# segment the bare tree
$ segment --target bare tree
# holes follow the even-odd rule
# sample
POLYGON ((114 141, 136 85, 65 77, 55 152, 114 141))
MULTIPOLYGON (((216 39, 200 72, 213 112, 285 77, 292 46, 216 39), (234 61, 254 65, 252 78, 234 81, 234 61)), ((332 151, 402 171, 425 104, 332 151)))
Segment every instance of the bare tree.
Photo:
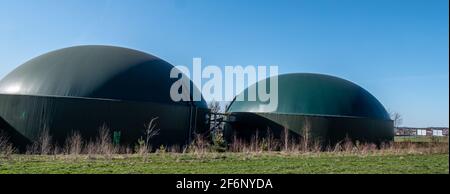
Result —
POLYGON ((160 118, 158 117, 154 117, 149 123, 145 125, 145 142, 147 147, 150 143, 150 140, 155 136, 159 134, 160 129, 157 129, 156 126, 156 120, 160 118))
POLYGON ((219 102, 212 100, 214 101, 211 101, 208 105, 208 106, 212 113, 220 113, 221 111, 221 107, 219 102))
POLYGON ((304 119, 302 139, 303 141, 303 147, 301 147, 305 150, 303 151, 307 151, 309 149, 309 145, 311 141, 310 139, 311 133, 310 135, 311 127, 311 123, 309 118, 306 118, 304 119))
POLYGON ((209 108, 212 114, 210 116, 213 118, 210 118, 210 130, 216 131, 216 129, 221 128, 220 123, 221 122, 216 122, 219 120, 221 116, 218 116, 217 113, 221 113, 221 107, 219 102, 213 100, 208 104, 208 108, 209 108))
MULTIPOLYGON (((144 136, 141 136, 139 139, 135 148, 135 150, 139 155, 144 156, 150 152, 152 150, 150 142, 153 137, 159 135, 159 133, 160 129, 156 128, 156 121, 158 118, 159 117, 155 117, 148 123, 144 125, 145 129, 144 130, 144 136)), ((146 160, 146 157, 144 157, 144 160, 146 160)))
POLYGON ((224 111, 227 111, 230 107, 231 106, 231 102, 227 102, 224 106, 224 111))
POLYGON ((396 128, 400 126, 402 124, 403 120, 403 119, 400 113, 396 112, 392 112, 391 111, 390 116, 394 123, 394 127, 396 128))

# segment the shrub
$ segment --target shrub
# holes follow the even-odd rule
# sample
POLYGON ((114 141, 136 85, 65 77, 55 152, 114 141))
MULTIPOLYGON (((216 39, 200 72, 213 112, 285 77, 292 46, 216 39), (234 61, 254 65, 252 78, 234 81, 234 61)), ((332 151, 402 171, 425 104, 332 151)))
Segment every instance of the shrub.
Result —
POLYGON ((33 142, 30 146, 27 147, 27 149, 26 153, 28 154, 32 154, 47 155, 52 154, 53 147, 52 142, 52 136, 49 135, 49 131, 47 127, 44 127, 44 128, 40 133, 38 136, 37 140, 33 142))
POLYGON ((223 132, 219 130, 217 130, 213 132, 213 136, 212 141, 213 145, 212 146, 213 151, 220 152, 225 152, 227 150, 226 146, 227 146, 223 136, 223 132))
POLYGON ((64 152, 69 155, 77 155, 81 154, 83 146, 83 142, 82 137, 80 133, 76 131, 77 132, 73 132, 67 139, 65 143, 64 152))
POLYGON ((2 132, 1 134, 0 132, 0 155, 4 156, 9 159, 12 154, 16 153, 16 150, 12 144, 11 142, 10 144, 9 137, 7 135, 2 132))

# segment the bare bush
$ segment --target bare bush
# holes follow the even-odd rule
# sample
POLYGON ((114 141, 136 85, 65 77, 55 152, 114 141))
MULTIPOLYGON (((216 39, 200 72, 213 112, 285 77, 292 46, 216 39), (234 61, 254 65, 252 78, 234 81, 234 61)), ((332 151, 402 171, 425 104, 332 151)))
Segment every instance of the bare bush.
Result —
POLYGON ((157 128, 156 122, 158 118, 159 117, 155 117, 146 125, 145 126, 145 135, 146 145, 150 145, 150 140, 155 136, 159 135, 160 129, 157 128))
POLYGON ((310 119, 306 118, 304 120, 304 124, 302 132, 302 142, 303 144, 302 149, 303 151, 307 151, 309 149, 309 145, 311 140, 310 139, 311 133, 310 135, 311 128, 311 124, 310 119))
POLYGON ((169 152, 174 153, 181 153, 182 151, 182 147, 178 145, 173 145, 169 147, 168 150, 169 152))
POLYGON ((275 139, 273 134, 270 128, 267 128, 267 133, 265 141, 267 142, 267 151, 275 151, 279 145, 277 144, 279 144, 277 140, 275 139))
POLYGON ((168 148, 164 145, 160 145, 159 148, 154 152, 157 153, 164 154, 168 152, 168 148))
POLYGON ((216 130, 212 132, 212 151, 219 152, 225 152, 227 150, 227 146, 224 138, 223 133, 221 130, 216 130))
POLYGON ((9 157, 17 151, 12 144, 11 142, 10 144, 9 137, 7 135, 2 132, 0 134, 0 155, 7 157, 5 158, 11 158, 9 157))
POLYGON ((208 141, 203 135, 199 134, 195 134, 194 137, 195 135, 194 141, 190 144, 188 148, 188 152, 195 153, 193 154, 201 155, 207 153, 209 150, 210 145, 208 141))
POLYGON ((141 155, 141 156, 146 154, 150 152, 152 150, 151 146, 147 144, 143 138, 141 137, 138 141, 135 147, 135 149, 134 149, 137 154, 141 155))
POLYGON ((67 139, 65 143, 64 152, 69 155, 77 155, 81 154, 83 146, 83 140, 81 135, 78 131, 74 131, 67 139))
POLYGON ((361 143, 357 142, 355 146, 358 151, 358 153, 365 155, 373 152, 377 150, 377 146, 375 144, 371 143, 361 143))
POLYGON ((342 145, 341 149, 343 150, 340 150, 346 153, 352 153, 354 151, 353 147, 354 149, 354 144, 349 136, 345 136, 347 137, 342 141, 342 145))
POLYGON ((135 151, 140 155, 144 155, 152 151, 151 144, 151 142, 152 138, 158 135, 159 135, 160 130, 161 129, 157 128, 156 121, 160 118, 156 117, 149 122, 149 123, 144 125, 145 127, 144 133, 144 137, 141 137, 138 141, 135 147, 135 151))
POLYGON ((125 148, 125 154, 129 155, 132 154, 133 154, 133 149, 131 147, 127 146, 125 148))
POLYGON ((45 130, 42 131, 38 141, 39 141, 40 150, 40 154, 43 155, 48 155, 52 153, 53 146, 52 145, 52 136, 50 136, 48 127, 43 129, 45 130))
POLYGON ((232 142, 230 146, 230 151, 235 152, 241 152, 244 146, 245 146, 243 141, 241 139, 237 138, 236 133, 235 135, 234 133, 232 142))
POLYGON ((27 147, 27 151, 26 152, 27 154, 31 154, 48 155, 53 154, 52 136, 50 136, 49 131, 47 127, 44 127, 44 128, 40 133, 38 136, 37 140, 33 142, 30 146, 27 147))
POLYGON ((95 155, 98 153, 99 153, 98 148, 98 144, 94 141, 90 141, 84 146, 84 151, 82 152, 90 156, 95 155))
POLYGON ((322 152, 323 151, 322 142, 319 140, 315 140, 311 142, 309 148, 308 152, 309 151, 310 151, 314 153, 322 152))
POLYGON ((260 147, 259 130, 256 130, 256 132, 254 136, 252 136, 250 143, 249 151, 252 152, 261 152, 260 147))
POLYGON ((330 152, 334 152, 335 153, 343 151, 342 150, 342 144, 341 146, 342 142, 339 142, 335 144, 331 150, 330 148, 330 152))
POLYGON ((290 141, 289 136, 289 130, 286 128, 284 128, 284 129, 281 136, 282 137, 283 151, 289 151, 289 142, 290 144, 289 139, 290 141))
POLYGON ((97 150, 99 155, 100 154, 110 155, 115 153, 115 151, 114 147, 112 143, 111 134, 109 129, 106 125, 102 125, 104 126, 100 127, 98 136, 96 141, 98 148, 97 150))
POLYGON ((118 153, 119 149, 120 148, 114 146, 111 138, 111 134, 109 128, 105 125, 104 125, 99 128, 98 135, 95 139, 96 140, 91 140, 85 143, 82 139, 78 142, 78 137, 77 135, 73 135, 72 137, 74 141, 74 148, 76 151, 79 147, 76 146, 81 145, 82 150, 81 153, 84 153, 90 156, 99 155, 103 155, 109 157, 114 154, 118 153))

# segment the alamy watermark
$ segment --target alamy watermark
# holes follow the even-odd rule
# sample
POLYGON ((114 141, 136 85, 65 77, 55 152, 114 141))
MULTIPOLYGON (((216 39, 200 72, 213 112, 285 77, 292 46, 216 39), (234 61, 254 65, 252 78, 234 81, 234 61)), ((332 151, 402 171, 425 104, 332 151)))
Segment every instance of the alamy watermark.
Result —
POLYGON ((266 111, 275 111, 278 106, 278 66, 225 66, 224 71, 218 66, 209 65, 202 68, 202 58, 193 58, 193 72, 191 73, 188 67, 184 66, 177 66, 172 69, 170 73, 170 78, 177 79, 171 87, 170 94, 173 101, 201 101, 202 94, 205 100, 210 101, 214 100, 217 101, 257 101, 261 102, 259 109, 266 111), (248 92, 239 94, 246 89, 246 87, 248 92), (204 78, 208 80, 203 84, 204 78), (195 86, 191 85, 191 79, 195 86), (196 85, 199 89, 195 88, 196 85))

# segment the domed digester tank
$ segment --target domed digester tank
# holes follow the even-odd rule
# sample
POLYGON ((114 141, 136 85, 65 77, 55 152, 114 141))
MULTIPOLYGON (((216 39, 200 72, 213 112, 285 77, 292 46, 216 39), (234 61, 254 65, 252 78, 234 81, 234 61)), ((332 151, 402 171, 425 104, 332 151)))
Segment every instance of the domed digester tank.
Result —
MULTIPOLYGON (((230 123, 226 126, 225 133, 229 140, 235 135, 240 138, 249 139, 258 131, 260 138, 269 132, 279 139, 285 131, 294 137, 306 137, 310 140, 318 141, 325 145, 330 145, 338 143, 348 137, 355 141, 377 143, 392 141, 394 136, 393 123, 383 105, 372 95, 361 87, 349 81, 328 75, 306 73, 283 74, 278 76, 278 109, 268 111, 264 109, 266 103, 260 101, 257 94, 256 102, 248 100, 248 90, 258 91, 258 86, 261 82, 252 85, 240 94, 243 101, 233 101, 227 111, 233 115, 235 121, 230 123)), ((271 79, 267 79, 268 86, 271 79)))
MULTIPOLYGON (((13 142, 22 146, 36 140, 42 130, 47 129, 55 141, 62 144, 72 131, 78 131, 87 140, 92 140, 96 137, 101 126, 107 126, 112 133, 119 134, 119 143, 134 144, 139 138, 144 136, 144 125, 149 123, 153 118, 158 118, 155 123, 160 130, 158 135, 151 140, 152 144, 177 145, 186 144, 196 130, 202 131, 207 130, 203 115, 207 113, 207 106, 205 101, 195 102, 173 102, 170 97, 170 88, 177 79, 170 79, 170 72, 173 66, 163 60, 149 54, 130 49, 110 46, 78 46, 57 50, 37 57, 25 63, 4 77, 0 82, 0 127, 11 135, 13 142)), ((191 91, 197 88, 191 83, 191 91)))

